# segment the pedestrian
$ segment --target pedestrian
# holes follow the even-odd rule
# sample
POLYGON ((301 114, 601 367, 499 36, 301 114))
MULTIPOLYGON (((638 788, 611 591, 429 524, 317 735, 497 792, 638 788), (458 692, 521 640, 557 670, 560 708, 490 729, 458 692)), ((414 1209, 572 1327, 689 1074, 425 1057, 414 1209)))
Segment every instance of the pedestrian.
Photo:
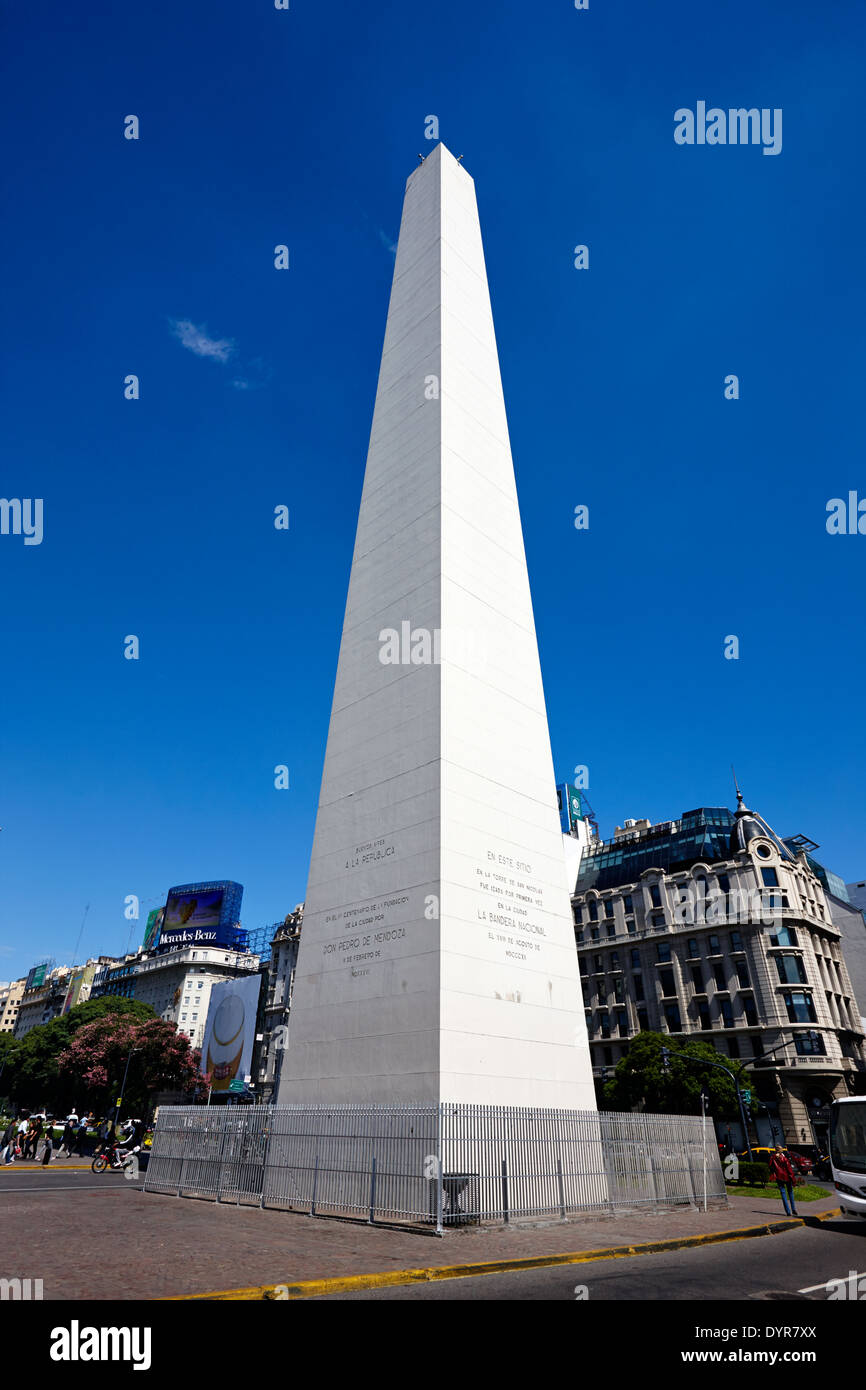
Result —
POLYGON ((29 1120, 24 1142, 22 1156, 25 1159, 35 1158, 37 1145, 42 1132, 43 1123, 41 1118, 33 1117, 29 1120))
POLYGON ((86 1121, 80 1121, 75 1130, 75 1136, 73 1153, 78 1156, 83 1156, 83 1149, 85 1145, 87 1136, 87 1126, 86 1121))
POLYGON ((45 1134, 44 1146, 41 1159, 42 1166, 48 1166, 52 1160, 53 1144, 53 1132, 49 1126, 45 1134))
POLYGON ((78 1125, 79 1121, 79 1117, 75 1107, 73 1106, 71 1111, 67 1117, 66 1122, 74 1127, 78 1125))
POLYGON ((61 1142, 58 1152, 58 1157, 64 1156, 71 1157, 75 1134, 75 1125, 68 1119, 65 1124, 62 1135, 61 1142))
POLYGON ((17 1124, 13 1119, 7 1126, 0 1141, 0 1164, 5 1165, 15 1162, 15 1143, 17 1132, 17 1124))
POLYGON ((769 1165, 770 1175, 777 1183, 786 1213, 793 1216, 799 1216, 795 1206, 793 1190, 795 1175, 793 1167, 781 1145, 777 1145, 770 1159, 769 1165))
POLYGON ((29 1112, 23 1112, 20 1118, 17 1126, 16 1143, 17 1157, 22 1158, 24 1154, 24 1148, 26 1141, 26 1137, 30 1127, 29 1112))

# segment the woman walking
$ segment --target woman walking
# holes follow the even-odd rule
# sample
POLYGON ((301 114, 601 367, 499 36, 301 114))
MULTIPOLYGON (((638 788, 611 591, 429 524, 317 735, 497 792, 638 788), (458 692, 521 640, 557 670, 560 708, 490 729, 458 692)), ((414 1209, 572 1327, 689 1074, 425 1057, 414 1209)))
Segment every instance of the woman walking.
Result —
POLYGON ((777 1183, 786 1213, 793 1216, 799 1215, 795 1207, 793 1189, 795 1174, 791 1163, 781 1146, 777 1145, 775 1150, 770 1159, 769 1166, 770 1175, 777 1183))

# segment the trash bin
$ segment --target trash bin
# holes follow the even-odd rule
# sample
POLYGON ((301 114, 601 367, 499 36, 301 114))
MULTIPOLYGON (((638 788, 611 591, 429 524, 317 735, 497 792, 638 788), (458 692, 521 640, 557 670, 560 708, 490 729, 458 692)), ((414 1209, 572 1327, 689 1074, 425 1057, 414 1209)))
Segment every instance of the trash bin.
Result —
MULTIPOLYGON (((445 1173, 442 1178, 442 1225, 474 1224, 480 1221, 478 1192, 478 1173, 445 1173)), ((435 1201, 435 1188, 433 1193, 435 1201)))

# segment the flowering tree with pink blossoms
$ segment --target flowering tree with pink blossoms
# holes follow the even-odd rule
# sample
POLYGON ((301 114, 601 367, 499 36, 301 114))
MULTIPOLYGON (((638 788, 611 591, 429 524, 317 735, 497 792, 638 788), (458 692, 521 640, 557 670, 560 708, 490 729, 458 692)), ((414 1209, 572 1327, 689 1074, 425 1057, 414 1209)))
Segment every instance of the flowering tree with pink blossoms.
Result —
POLYGON ((124 1093, 124 1113, 143 1113, 149 1108, 152 1096, 162 1090, 192 1091, 199 1076, 199 1053, 191 1049, 188 1038, 177 1032, 173 1024, 156 1017, 142 1021, 123 1015, 107 1015, 79 1028, 57 1060, 59 1074, 69 1082, 73 1095, 97 1113, 104 1113, 110 1102, 119 1096, 124 1074, 129 1062, 124 1093))

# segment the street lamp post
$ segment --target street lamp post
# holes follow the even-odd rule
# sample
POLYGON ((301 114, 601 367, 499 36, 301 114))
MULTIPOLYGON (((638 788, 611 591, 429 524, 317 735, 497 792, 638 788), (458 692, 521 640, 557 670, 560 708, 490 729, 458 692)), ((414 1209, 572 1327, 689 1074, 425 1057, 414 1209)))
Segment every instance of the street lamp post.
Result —
MULTIPOLYGON (((736 1076, 731 1070, 719 1063, 713 1062, 707 1059, 680 1052, 676 1054, 676 1060, 689 1061, 699 1066, 710 1067, 721 1070, 729 1076, 735 1087, 741 1121, 750 1162, 754 1160, 744 1111, 742 1092, 736 1076)), ((667 1071, 671 1054, 670 1049, 664 1046, 661 1048, 663 1068, 667 1071)))
POLYGON ((116 1113, 115 1120, 119 1117, 119 1113, 121 1108, 131 1057, 134 1052, 139 1052, 143 1048, 134 1046, 130 1048, 127 1058, 120 1095, 116 1103, 116 1113))

